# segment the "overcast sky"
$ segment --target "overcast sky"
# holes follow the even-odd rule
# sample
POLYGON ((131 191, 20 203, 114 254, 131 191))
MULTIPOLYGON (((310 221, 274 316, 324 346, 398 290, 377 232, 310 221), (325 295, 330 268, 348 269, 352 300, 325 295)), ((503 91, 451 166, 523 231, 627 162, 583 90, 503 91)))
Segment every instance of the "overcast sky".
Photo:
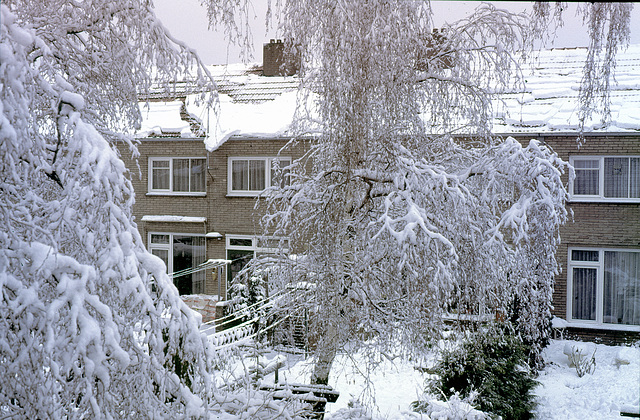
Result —
MULTIPOLYGON (((196 50, 206 64, 218 64, 237 63, 242 61, 237 47, 229 46, 223 34, 209 29, 205 10, 198 0, 155 0, 156 14, 174 37, 183 41, 196 50)), ((581 18, 576 16, 576 3, 568 2, 568 9, 563 16, 565 24, 559 31, 553 47, 566 47, 587 46, 587 29, 582 26, 581 18)), ((266 0, 252 0, 255 14, 252 24, 254 47, 252 62, 260 63, 262 59, 262 46, 272 38, 277 38, 278 34, 274 29, 267 31, 265 23, 266 0)), ((434 25, 439 26, 446 22, 453 22, 467 16, 480 3, 476 1, 431 1, 434 14, 434 25)), ((640 3, 636 2, 631 19, 631 44, 640 44, 640 28, 635 24, 640 24, 640 3)), ((500 2, 492 2, 498 7, 518 12, 531 10, 532 2, 500 2)))

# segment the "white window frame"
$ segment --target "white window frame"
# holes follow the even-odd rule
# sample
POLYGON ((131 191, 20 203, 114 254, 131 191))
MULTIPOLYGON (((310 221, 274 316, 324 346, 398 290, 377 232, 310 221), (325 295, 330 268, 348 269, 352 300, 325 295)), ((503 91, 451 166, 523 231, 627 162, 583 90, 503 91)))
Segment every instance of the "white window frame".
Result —
MULTIPOLYGON (((203 156, 178 156, 176 157, 149 157, 148 162, 148 190, 147 195, 170 195, 193 196, 206 196, 207 186, 207 158, 203 156), (189 159, 191 166, 191 160, 204 160, 205 164, 203 176, 204 180, 204 191, 173 191, 173 170, 174 167, 173 160, 184 160, 189 159), (153 163, 160 161, 169 162, 169 189, 153 189, 153 163)), ((189 186, 191 186, 191 175, 189 172, 189 186)))
POLYGON ((291 165, 292 158, 287 156, 234 156, 228 158, 227 170, 227 184, 228 188, 227 195, 229 196, 250 197, 254 197, 259 195, 267 188, 271 187, 271 170, 273 162, 277 160, 280 161, 285 161, 285 164, 281 164, 281 168, 291 165), (259 190, 233 190, 233 172, 232 170, 234 161, 263 161, 265 165, 265 189, 259 190))
MULTIPOLYGON (((168 251, 167 266, 167 274, 171 274, 174 272, 173 265, 174 256, 173 253, 173 246, 174 236, 183 236, 200 237, 204 238, 205 254, 205 262, 207 259, 207 240, 206 235, 190 233, 170 232, 152 231, 154 232, 148 232, 147 237, 147 249, 152 254, 154 249, 168 251), (154 244, 151 239, 153 235, 165 235, 169 237, 169 244, 154 244)), ((206 271, 205 274, 205 283, 202 287, 206 288, 206 271)))
MULTIPOLYGON (((605 167, 604 163, 605 159, 610 158, 640 159, 640 155, 593 155, 589 156, 585 155, 580 155, 576 156, 570 156, 569 161, 571 165, 575 167, 575 161, 594 160, 598 160, 599 164, 598 173, 598 195, 590 195, 574 194, 574 180, 571 180, 569 184, 570 201, 577 202, 613 202, 622 203, 626 202, 633 203, 640 203, 640 197, 635 198, 631 197, 604 197, 605 183, 605 167)), ((631 175, 629 171, 629 187, 630 189, 631 175)))
POLYGON ((254 251, 254 257, 255 255, 256 248, 255 246, 256 240, 255 236, 247 235, 228 235, 227 233, 226 238, 226 249, 254 251), (249 246, 235 245, 231 245, 231 240, 251 240, 251 245, 249 246))
POLYGON ((604 277, 605 269, 604 254, 606 251, 619 252, 636 252, 640 253, 640 249, 612 248, 584 247, 568 247, 567 293, 567 300, 566 319, 572 327, 610 330, 631 331, 635 331, 640 332, 640 325, 633 325, 605 323, 603 319, 604 305, 604 277), (597 270, 596 287, 596 320, 573 319, 573 268, 593 268, 597 270), (584 261, 572 261, 572 253, 574 251, 594 251, 598 252, 598 262, 584 261))
MULTIPOLYGON (((254 251, 254 258, 257 253, 275 253, 279 251, 279 248, 274 248, 262 247, 258 246, 258 243, 262 237, 253 235, 244 235, 226 234, 226 250, 237 250, 254 251), (251 240, 251 246, 231 245, 231 240, 235 239, 246 240, 251 240)), ((278 237, 274 238, 267 238, 269 239, 278 240, 282 240, 287 241, 287 238, 281 238, 278 237)), ((289 251, 288 246, 282 250, 286 253, 289 251)))

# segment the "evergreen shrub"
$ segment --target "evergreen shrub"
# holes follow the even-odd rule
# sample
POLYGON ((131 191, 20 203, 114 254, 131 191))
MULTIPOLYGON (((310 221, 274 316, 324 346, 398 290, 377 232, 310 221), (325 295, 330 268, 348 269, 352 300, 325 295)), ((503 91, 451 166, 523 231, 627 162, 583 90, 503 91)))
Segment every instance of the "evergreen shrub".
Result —
POLYGON ((456 394, 473 399, 475 408, 505 419, 530 419, 535 405, 535 398, 532 392, 538 383, 534 378, 527 364, 529 350, 519 337, 492 328, 490 331, 471 333, 461 345, 451 350, 445 350, 435 370, 436 378, 430 382, 428 392, 448 398, 456 394))

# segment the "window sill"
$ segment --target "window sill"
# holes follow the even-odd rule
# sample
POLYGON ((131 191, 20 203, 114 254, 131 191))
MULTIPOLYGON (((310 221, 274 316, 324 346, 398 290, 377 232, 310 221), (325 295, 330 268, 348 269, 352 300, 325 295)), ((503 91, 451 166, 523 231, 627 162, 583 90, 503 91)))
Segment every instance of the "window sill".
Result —
POLYGON ((208 194, 205 192, 170 192, 166 191, 168 192, 148 192, 144 195, 149 196, 171 196, 192 197, 204 197, 208 194))
POLYGON ((227 198, 235 198, 239 197, 250 198, 255 198, 259 197, 262 193, 263 192, 248 192, 244 193, 238 192, 228 192, 226 195, 227 198))
POLYGON ((569 202, 599 203, 610 204, 640 204, 640 198, 607 198, 592 196, 576 197, 578 196, 572 196, 569 198, 569 202))
POLYGON ((619 331, 628 332, 640 332, 640 325, 613 324, 594 323, 573 321, 568 321, 566 327, 567 328, 594 329, 595 330, 619 331))

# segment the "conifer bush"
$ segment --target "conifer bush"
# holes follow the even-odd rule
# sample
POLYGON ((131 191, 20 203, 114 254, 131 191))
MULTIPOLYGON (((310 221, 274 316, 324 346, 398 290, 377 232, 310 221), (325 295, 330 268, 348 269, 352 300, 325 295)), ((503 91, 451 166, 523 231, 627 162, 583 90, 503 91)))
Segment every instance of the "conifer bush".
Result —
POLYGON ((537 384, 527 364, 528 348, 518 336, 492 328, 488 331, 472 333, 456 348, 444 352, 435 370, 437 377, 429 383, 428 392, 448 398, 457 393, 463 397, 474 396, 474 404, 477 409, 505 419, 530 419, 535 405, 533 390, 537 384))

